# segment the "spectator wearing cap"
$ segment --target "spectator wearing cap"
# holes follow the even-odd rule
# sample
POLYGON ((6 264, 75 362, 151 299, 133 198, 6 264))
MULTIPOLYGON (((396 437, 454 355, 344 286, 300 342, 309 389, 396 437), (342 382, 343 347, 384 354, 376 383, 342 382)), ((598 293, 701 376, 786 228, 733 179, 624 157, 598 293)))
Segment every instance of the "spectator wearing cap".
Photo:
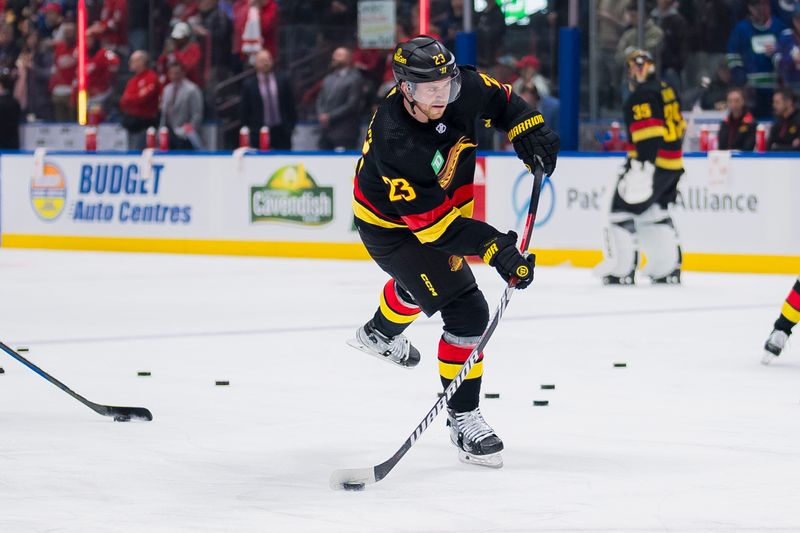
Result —
POLYGON ((776 62, 778 66, 779 81, 783 86, 787 86, 796 91, 800 90, 800 2, 794 5, 795 10, 792 19, 792 27, 783 31, 779 37, 778 46, 778 51, 776 54, 776 62))
POLYGON ((775 92, 773 96, 773 101, 774 121, 769 133, 767 140, 767 151, 796 151, 800 150, 800 109, 797 109, 796 102, 796 97, 790 89, 785 88, 775 92))
POLYGON ((731 70, 734 84, 738 86, 749 85, 754 91, 754 104, 751 109, 757 118, 763 118, 769 115, 772 94, 776 86, 776 75, 773 61, 777 48, 778 39, 785 26, 780 20, 772 16, 769 0, 747 0, 748 17, 737 24, 729 37, 727 61, 731 70))
POLYGON ((722 150, 730 150, 751 151, 755 148, 757 122, 746 106, 744 91, 740 88, 733 88, 728 91, 727 98, 728 114, 720 124, 718 136, 718 148, 722 150))
POLYGON ((72 100, 72 96, 77 74, 77 53, 76 28, 74 23, 66 22, 62 24, 62 39, 53 42, 53 66, 49 82, 49 86, 54 112, 54 120, 61 122, 67 122, 75 120, 75 107, 72 100))
POLYGON ((128 82, 119 103, 120 110, 122 114, 121 124, 128 132, 129 150, 143 150, 146 145, 146 128, 157 126, 160 88, 157 74, 148 65, 149 58, 146 52, 141 49, 132 53, 129 59, 129 69, 134 75, 128 82))
POLYGON ((63 21, 63 9, 60 3, 52 1, 46 3, 40 8, 40 12, 36 20, 36 25, 40 35, 44 38, 52 38, 63 21))
POLYGON ((124 54, 127 49, 128 37, 127 29, 128 9, 128 0, 104 0, 102 3, 102 9, 100 13, 100 20, 94 23, 93 27, 104 48, 124 54))
POLYGON ((0 72, 0 149, 20 149, 19 130, 19 125, 22 114, 19 103, 13 98, 12 91, 14 82, 11 76, 8 72, 0 72))
POLYGON ((297 115, 294 98, 288 78, 280 73, 275 71, 273 58, 268 50, 262 50, 255 55, 254 65, 256 72, 255 76, 247 79, 243 85, 241 100, 241 122, 250 129, 250 146, 259 146, 259 132, 262 126, 269 126, 271 147, 280 150, 292 150, 292 135, 297 119, 297 115))
POLYGON ((202 51, 198 43, 192 40, 192 30, 189 24, 185 22, 179 22, 173 28, 164 50, 158 61, 159 71, 164 75, 168 69, 168 65, 174 62, 179 62, 183 66, 183 70, 189 80, 199 87, 204 87, 203 77, 202 51))
POLYGON ((161 126, 166 126, 169 131, 170 148, 180 150, 194 150, 203 148, 199 136, 203 114, 203 101, 202 94, 198 86, 187 78, 182 62, 174 61, 168 65, 168 75, 170 82, 163 90, 161 105, 161 126))
POLYGON ((316 107, 321 131, 319 143, 319 148, 323 150, 332 150, 355 149, 359 146, 360 126, 360 113, 362 106, 362 80, 359 72, 352 67, 352 54, 350 48, 340 47, 333 51, 331 63, 331 71, 323 80, 322 86, 317 98, 316 107))
POLYGON ((520 73, 520 77, 514 81, 512 88, 515 92, 519 93, 524 86, 531 84, 535 85, 539 95, 544 96, 549 96, 551 92, 548 80, 540 74, 540 61, 536 56, 528 55, 523 57, 516 63, 516 67, 520 73))
POLYGON ((262 49, 268 49, 274 58, 278 57, 277 37, 278 27, 278 4, 273 0, 236 0, 233 11, 234 15, 233 22, 233 53, 249 57, 262 49))

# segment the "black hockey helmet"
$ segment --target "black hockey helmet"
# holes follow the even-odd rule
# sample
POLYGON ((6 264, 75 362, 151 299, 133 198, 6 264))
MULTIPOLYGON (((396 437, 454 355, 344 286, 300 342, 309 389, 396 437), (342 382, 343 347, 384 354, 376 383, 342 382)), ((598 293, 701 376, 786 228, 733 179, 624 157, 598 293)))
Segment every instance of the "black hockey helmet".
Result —
MULTIPOLYGON (((395 79, 398 84, 405 81, 409 83, 414 94, 417 84, 436 82, 447 79, 451 80, 448 103, 454 101, 460 92, 460 73, 455 61, 455 56, 440 41, 428 36, 419 36, 396 45, 392 60, 392 66, 395 79)), ((419 98, 415 96, 415 100, 425 103, 419 98)))

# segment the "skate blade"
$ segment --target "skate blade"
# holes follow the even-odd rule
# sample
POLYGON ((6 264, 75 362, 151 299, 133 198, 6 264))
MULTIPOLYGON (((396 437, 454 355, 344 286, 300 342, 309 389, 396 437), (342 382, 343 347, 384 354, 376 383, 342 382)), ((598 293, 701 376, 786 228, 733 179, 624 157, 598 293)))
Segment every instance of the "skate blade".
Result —
POLYGON ((346 341, 348 345, 356 349, 372 356, 385 362, 401 368, 407 369, 411 369, 415 367, 407 366, 403 365, 392 360, 385 356, 376 353, 361 343, 355 338, 351 338, 346 341))
POLYGON ((761 362, 763 365, 769 365, 773 360, 777 358, 778 357, 774 354, 764 349, 764 353, 762 357, 761 362))
POLYGON ((498 469, 503 467, 503 461, 501 451, 493 454, 477 456, 459 449, 459 459, 462 463, 479 466, 482 466, 490 468, 498 469))

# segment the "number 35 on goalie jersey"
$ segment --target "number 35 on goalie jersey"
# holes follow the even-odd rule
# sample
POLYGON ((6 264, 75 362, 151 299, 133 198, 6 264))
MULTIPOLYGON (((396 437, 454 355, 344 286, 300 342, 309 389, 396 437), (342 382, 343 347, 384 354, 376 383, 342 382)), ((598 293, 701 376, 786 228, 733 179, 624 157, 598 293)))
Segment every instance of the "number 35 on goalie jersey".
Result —
POLYGON ((666 83, 652 79, 638 86, 625 103, 625 117, 630 141, 632 145, 629 156, 638 160, 653 162, 658 169, 683 171, 682 152, 682 145, 686 124, 682 116, 679 102, 674 89, 666 83))

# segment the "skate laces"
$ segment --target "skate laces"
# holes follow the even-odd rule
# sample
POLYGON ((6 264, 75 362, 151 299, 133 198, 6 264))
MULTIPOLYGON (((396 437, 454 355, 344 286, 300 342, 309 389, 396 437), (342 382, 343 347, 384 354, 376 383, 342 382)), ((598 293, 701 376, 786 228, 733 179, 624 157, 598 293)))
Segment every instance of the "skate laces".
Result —
POLYGON ((479 407, 471 411, 455 413, 455 419, 458 424, 458 428, 462 433, 466 439, 475 442, 479 442, 483 440, 487 437, 494 434, 494 431, 483 418, 479 407))

